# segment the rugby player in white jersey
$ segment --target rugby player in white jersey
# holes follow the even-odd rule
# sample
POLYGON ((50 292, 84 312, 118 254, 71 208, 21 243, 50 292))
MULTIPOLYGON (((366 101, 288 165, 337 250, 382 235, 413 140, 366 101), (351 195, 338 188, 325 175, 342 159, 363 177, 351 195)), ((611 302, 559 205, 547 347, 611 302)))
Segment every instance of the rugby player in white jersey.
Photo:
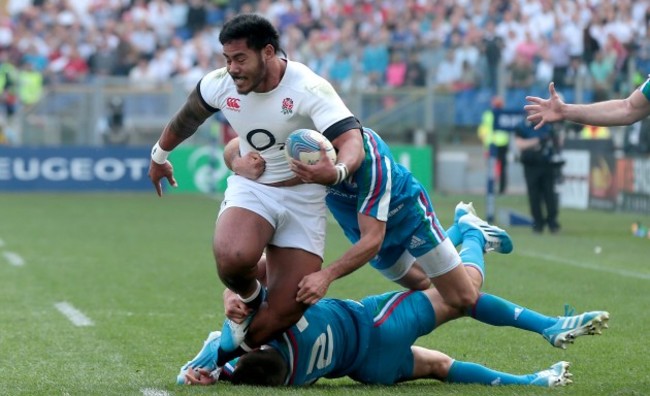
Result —
POLYGON ((158 194, 162 195, 162 179, 166 178, 172 186, 176 185, 172 165, 167 159, 169 152, 194 133, 200 125, 217 111, 221 111, 239 137, 241 153, 261 175, 253 180, 237 174, 230 176, 214 231, 213 250, 219 277, 228 288, 236 293, 255 313, 240 325, 226 320, 223 331, 219 360, 225 362, 246 350, 257 347, 286 330, 300 318, 308 305, 296 301, 297 285, 303 277, 320 269, 323 261, 326 221, 325 186, 342 182, 349 174, 357 169, 364 156, 361 126, 330 84, 303 64, 282 58, 278 32, 267 19, 255 14, 240 14, 225 23, 219 36, 227 66, 207 73, 190 94, 186 102, 168 123, 153 148, 149 174, 158 194), (298 179, 284 157, 284 143, 289 133, 301 127, 321 131, 337 149, 337 164, 323 160, 304 171, 298 179), (264 252, 267 260, 266 291, 257 280, 257 263, 264 252))

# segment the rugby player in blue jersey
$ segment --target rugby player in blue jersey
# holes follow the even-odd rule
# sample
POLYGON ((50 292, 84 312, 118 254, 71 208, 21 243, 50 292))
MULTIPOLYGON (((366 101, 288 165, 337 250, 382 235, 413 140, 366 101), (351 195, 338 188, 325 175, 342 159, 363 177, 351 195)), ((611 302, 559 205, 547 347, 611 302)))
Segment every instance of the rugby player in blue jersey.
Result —
POLYGON ((204 367, 195 371, 188 366, 183 376, 186 384, 211 385, 223 380, 239 384, 270 386, 297 386, 314 384, 319 378, 337 378, 347 376, 360 383, 389 385, 405 381, 426 378, 453 383, 465 383, 491 385, 531 385, 547 387, 562 386, 572 382, 568 362, 561 361, 544 370, 530 374, 518 375, 497 371, 475 363, 456 360, 441 352, 412 345, 417 338, 427 334, 446 321, 458 315, 454 308, 445 303, 435 288, 424 291, 398 291, 365 298, 359 301, 323 298, 306 311, 302 319, 277 339, 260 349, 250 352, 218 369, 212 362, 216 360, 216 351, 220 338, 219 332, 215 332, 202 351, 191 363, 204 367))

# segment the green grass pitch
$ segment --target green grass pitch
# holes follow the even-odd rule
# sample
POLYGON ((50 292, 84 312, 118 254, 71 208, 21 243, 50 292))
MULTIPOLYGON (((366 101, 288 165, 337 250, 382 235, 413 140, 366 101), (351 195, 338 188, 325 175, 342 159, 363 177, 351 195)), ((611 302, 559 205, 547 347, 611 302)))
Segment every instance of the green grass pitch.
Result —
MULTIPOLYGON (((650 240, 633 237, 629 229, 633 221, 650 222, 646 215, 562 209, 560 217, 563 227, 561 235, 533 235, 528 228, 508 228, 516 245, 511 255, 488 254, 485 290, 550 315, 562 315, 565 302, 580 311, 602 309, 611 312, 610 327, 602 336, 582 337, 565 351, 551 347, 541 336, 510 328, 491 327, 466 318, 447 324, 417 342, 422 346, 437 348, 461 360, 478 362, 497 369, 519 373, 534 372, 560 360, 571 361, 575 384, 561 389, 448 385, 428 379, 389 387, 365 387, 347 379, 323 380, 308 389, 257 389, 224 385, 208 388, 174 386, 174 380, 180 366, 195 354, 208 332, 220 327, 223 319, 222 292, 211 254, 211 239, 219 200, 205 196, 166 196, 159 200, 153 191, 149 194, 1 194, 0 202, 0 395, 194 395, 198 394, 257 395, 389 395, 400 394, 425 395, 650 395, 650 344, 647 333, 650 328, 650 240), (69 303, 93 323, 80 327, 55 307, 56 303, 69 303)), ((355 298, 398 288, 367 267, 331 286, 330 297, 355 298)), ((481 196, 432 196, 443 226, 448 226, 453 217, 453 208, 460 199, 473 200, 480 214, 485 213, 481 196)), ((336 224, 330 223, 327 243, 326 264, 349 246, 336 224)), ((500 197, 496 205, 527 213, 525 197, 500 197)))

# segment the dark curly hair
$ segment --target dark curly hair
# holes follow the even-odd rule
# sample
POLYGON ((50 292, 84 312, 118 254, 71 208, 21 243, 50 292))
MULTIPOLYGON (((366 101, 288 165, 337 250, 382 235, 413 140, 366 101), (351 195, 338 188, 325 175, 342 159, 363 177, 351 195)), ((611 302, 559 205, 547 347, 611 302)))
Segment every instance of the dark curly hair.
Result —
POLYGON ((279 42, 279 34, 271 22, 259 15, 255 14, 239 14, 225 23, 219 35, 219 39, 222 45, 235 40, 242 39, 246 39, 247 46, 258 51, 262 50, 266 45, 271 44, 275 50, 276 53, 281 50, 279 42))

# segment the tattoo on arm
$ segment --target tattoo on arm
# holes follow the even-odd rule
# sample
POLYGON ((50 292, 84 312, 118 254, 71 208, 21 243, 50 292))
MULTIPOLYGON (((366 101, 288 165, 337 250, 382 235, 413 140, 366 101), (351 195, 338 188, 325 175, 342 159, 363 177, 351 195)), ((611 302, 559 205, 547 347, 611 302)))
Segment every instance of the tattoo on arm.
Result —
POLYGON ((176 114, 172 118, 167 125, 166 129, 181 138, 185 139, 193 135, 201 124, 211 116, 214 114, 212 110, 206 109, 198 95, 198 91, 194 90, 190 94, 186 102, 176 114))

